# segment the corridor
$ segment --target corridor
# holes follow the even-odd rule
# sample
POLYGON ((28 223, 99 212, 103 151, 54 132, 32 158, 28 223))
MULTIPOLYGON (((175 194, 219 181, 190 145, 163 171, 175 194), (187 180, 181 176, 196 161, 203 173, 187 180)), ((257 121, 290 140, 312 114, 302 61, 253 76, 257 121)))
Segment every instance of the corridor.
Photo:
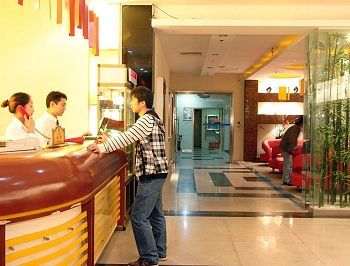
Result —
MULTIPOLYGON (((322 218, 311 218, 309 213, 300 200, 300 192, 294 187, 282 186, 279 177, 281 173, 273 173, 274 178, 271 178, 271 169, 260 163, 242 162, 228 163, 228 153, 211 150, 197 150, 192 153, 179 153, 163 189, 163 207, 167 222, 167 236, 168 248, 167 261, 162 262, 158 265, 189 265, 208 266, 216 265, 231 266, 296 265, 300 266, 319 265, 348 265, 348 258, 350 227, 350 219, 322 218)), ((97 265, 124 265, 138 258, 130 222, 125 231, 116 231, 107 245, 99 260, 97 265)))

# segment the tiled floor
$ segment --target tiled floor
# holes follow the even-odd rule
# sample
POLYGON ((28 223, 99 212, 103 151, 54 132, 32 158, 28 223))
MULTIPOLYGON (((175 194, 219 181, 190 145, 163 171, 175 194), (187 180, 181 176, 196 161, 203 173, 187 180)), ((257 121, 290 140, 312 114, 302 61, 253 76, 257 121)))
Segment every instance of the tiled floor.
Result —
MULTIPOLYGON (((338 265, 350 265, 348 256, 350 247, 350 219, 322 218, 310 218, 300 199, 300 192, 294 187, 281 186, 280 173, 272 173, 268 167, 260 163, 251 163, 239 162, 232 164, 228 164, 228 156, 225 152, 219 153, 214 151, 200 150, 193 153, 179 153, 163 190, 163 200, 167 223, 168 251, 168 260, 159 265, 221 265, 230 266, 241 265, 245 266, 282 265, 338 265)), ((125 265, 129 262, 138 258, 130 223, 124 231, 116 231, 112 237, 98 261, 99 265, 125 265)))

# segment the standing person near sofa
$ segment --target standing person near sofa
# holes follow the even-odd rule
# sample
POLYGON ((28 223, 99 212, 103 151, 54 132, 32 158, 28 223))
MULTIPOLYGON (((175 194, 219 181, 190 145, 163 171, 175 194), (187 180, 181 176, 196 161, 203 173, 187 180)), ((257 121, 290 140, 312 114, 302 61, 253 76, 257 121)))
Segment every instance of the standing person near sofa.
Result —
POLYGON ((13 137, 37 137, 35 134, 35 122, 32 117, 34 110, 32 98, 29 94, 22 92, 17 92, 12 95, 9 100, 6 100, 1 103, 2 108, 8 107, 9 112, 14 114, 14 116, 11 122, 6 129, 5 136, 10 138, 13 137), (24 111, 20 112, 19 108, 23 107, 24 111), (24 113, 21 112, 26 112, 26 116, 24 113))
POLYGON ((114 137, 107 138, 104 134, 100 139, 100 143, 92 144, 87 148, 91 151, 99 153, 111 152, 129 145, 136 142, 136 168, 135 175, 139 181, 136 196, 131 213, 131 221, 135 240, 140 257, 137 261, 131 262, 128 265, 135 266, 143 266, 158 265, 159 260, 163 261, 166 260, 166 223, 163 211, 162 196, 162 189, 168 173, 168 164, 165 152, 165 131, 164 126, 159 117, 152 108, 153 104, 153 92, 146 87, 141 86, 134 88, 131 92, 131 101, 130 106, 133 112, 138 114, 139 118, 133 126, 123 133, 114 137))
POLYGON ((282 153, 283 159, 283 169, 282 180, 284 185, 292 186, 290 185, 292 185, 290 177, 291 175, 293 163, 292 161, 293 157, 292 158, 293 151, 297 149, 297 140, 300 134, 301 129, 303 125, 303 116, 300 116, 295 122, 295 124, 288 128, 286 132, 285 132, 279 145, 280 148, 282 153))

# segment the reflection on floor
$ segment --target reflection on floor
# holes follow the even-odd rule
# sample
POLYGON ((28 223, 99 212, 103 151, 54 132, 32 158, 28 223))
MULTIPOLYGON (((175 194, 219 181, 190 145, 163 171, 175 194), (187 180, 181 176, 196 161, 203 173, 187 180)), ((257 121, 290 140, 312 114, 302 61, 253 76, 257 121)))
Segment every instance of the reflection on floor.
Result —
MULTIPOLYGON (((167 221, 168 253, 168 260, 159 265, 223 265, 227 266, 240 265, 297 265, 349 265, 347 256, 350 245, 348 238, 350 234, 350 219, 312 218, 300 199, 300 191, 293 187, 282 186, 279 177, 281 173, 273 173, 274 178, 269 178, 271 170, 266 166, 257 163, 243 162, 228 163, 229 159, 227 153, 213 150, 199 150, 192 153, 179 153, 163 190, 163 206, 167 221)), ((99 260, 97 265, 126 265, 130 261, 137 259, 138 255, 134 241, 130 223, 125 231, 116 231, 109 242, 99 260)))

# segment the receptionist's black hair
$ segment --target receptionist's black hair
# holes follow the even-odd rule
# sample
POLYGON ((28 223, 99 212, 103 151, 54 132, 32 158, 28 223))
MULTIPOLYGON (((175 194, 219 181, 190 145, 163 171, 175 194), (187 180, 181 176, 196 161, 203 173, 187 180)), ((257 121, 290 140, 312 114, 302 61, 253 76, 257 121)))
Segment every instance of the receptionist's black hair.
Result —
POLYGON ((46 100, 46 107, 49 108, 50 106, 51 101, 55 102, 55 104, 58 104, 59 100, 60 102, 62 97, 63 98, 67 100, 67 98, 66 94, 63 93, 59 91, 52 91, 47 95, 46 100))

